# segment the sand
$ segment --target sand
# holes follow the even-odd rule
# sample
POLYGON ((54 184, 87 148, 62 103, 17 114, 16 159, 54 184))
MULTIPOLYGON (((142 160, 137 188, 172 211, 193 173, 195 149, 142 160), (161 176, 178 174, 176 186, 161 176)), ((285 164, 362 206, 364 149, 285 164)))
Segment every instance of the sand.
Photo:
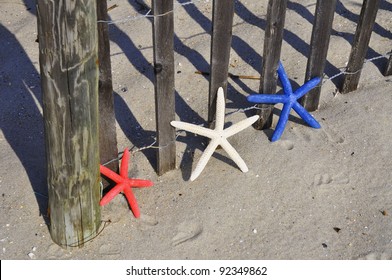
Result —
MULTIPOLYGON (((177 169, 159 177, 154 171, 155 149, 148 149, 131 154, 130 176, 152 180, 156 184, 152 188, 134 190, 143 216, 139 219, 134 218, 123 196, 118 196, 102 210, 102 218, 106 223, 100 235, 80 248, 63 249, 52 242, 46 221, 47 194, 43 129, 36 21, 34 1, 6 1, 0 0, 0 159, 1 214, 0 219, 0 259, 279 259, 392 259, 392 253, 392 121, 392 78, 381 75, 387 60, 383 58, 364 64, 358 91, 343 95, 335 91, 338 79, 326 80, 346 65, 362 0, 338 2, 319 110, 312 113, 323 127, 318 130, 307 127, 293 112, 281 139, 273 144, 269 140, 280 114, 279 105, 275 111, 273 128, 265 131, 257 131, 250 127, 228 139, 249 167, 249 172, 243 174, 222 149, 216 151, 199 178, 190 183, 189 178, 205 147, 201 137, 188 133, 180 133, 177 139, 177 169)), ((151 22, 147 18, 133 19, 148 11, 134 1, 110 0, 107 5, 119 5, 109 13, 113 20, 127 18, 126 22, 110 25, 111 53, 119 151, 129 147, 141 148, 153 143, 155 128, 151 22)), ((212 1, 199 1, 195 5, 175 6, 176 113, 176 119, 205 125, 207 116, 208 81, 205 77, 195 74, 195 70, 208 71, 212 1)), ((234 74, 258 75, 260 71, 267 1, 237 1, 233 32, 233 44, 229 71, 234 74)), ((282 61, 295 88, 303 83, 311 32, 311 23, 316 1, 290 1, 286 19, 286 28, 282 50, 282 61)), ((367 58, 383 55, 391 50, 392 1, 382 1, 367 58)), ((246 96, 258 90, 258 81, 229 79, 227 113, 253 105, 246 102, 246 96)), ((256 113, 252 110, 227 116, 226 123, 234 123, 256 113)))

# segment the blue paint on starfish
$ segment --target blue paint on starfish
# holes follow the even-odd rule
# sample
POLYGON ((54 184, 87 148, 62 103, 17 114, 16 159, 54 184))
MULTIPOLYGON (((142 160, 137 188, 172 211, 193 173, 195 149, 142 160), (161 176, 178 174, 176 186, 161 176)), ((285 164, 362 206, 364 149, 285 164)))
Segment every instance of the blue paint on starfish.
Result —
POLYGON ((282 135, 288 120, 291 109, 292 109, 310 126, 314 128, 321 128, 320 124, 314 119, 298 101, 305 94, 315 87, 321 82, 321 78, 317 77, 310 80, 293 92, 292 87, 283 66, 281 62, 279 62, 279 66, 277 71, 279 79, 282 85, 284 94, 254 94, 247 97, 248 101, 254 103, 274 104, 278 103, 282 103, 283 105, 282 111, 274 133, 271 139, 272 142, 277 141, 282 135))

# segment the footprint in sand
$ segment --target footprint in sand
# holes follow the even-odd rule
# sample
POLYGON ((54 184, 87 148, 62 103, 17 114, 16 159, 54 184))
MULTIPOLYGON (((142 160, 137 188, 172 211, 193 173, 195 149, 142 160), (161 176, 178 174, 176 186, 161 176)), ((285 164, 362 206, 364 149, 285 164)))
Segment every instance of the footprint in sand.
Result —
POLYGON ((304 141, 309 143, 310 142, 316 141, 318 139, 314 138, 319 134, 317 134, 318 130, 311 129, 304 127, 293 127, 292 130, 291 130, 296 139, 300 139, 304 141))
POLYGON ((182 243, 192 240, 196 238, 202 233, 203 229, 202 225, 200 223, 193 221, 185 221, 179 225, 177 229, 178 233, 176 235, 172 240, 172 246, 176 246, 182 243))
POLYGON ((139 229, 143 231, 149 231, 154 227, 156 227, 159 223, 159 222, 155 217, 144 214, 141 214, 141 215, 138 222, 139 226, 139 229))
POLYGON ((345 137, 340 135, 338 135, 338 133, 332 129, 326 126, 323 127, 323 132, 327 137, 327 139, 331 142, 338 144, 341 144, 345 142, 345 137))
POLYGON ((140 217, 139 221, 143 224, 146 225, 151 226, 155 226, 159 224, 158 220, 151 216, 144 214, 143 213, 140 217))
POLYGON ((326 185, 333 184, 339 185, 348 184, 350 181, 348 177, 343 174, 332 176, 328 174, 316 174, 314 178, 313 185, 316 186, 326 185))
MULTIPOLYGON (((314 137, 304 131, 299 132, 298 129, 294 128, 293 128, 289 131, 294 135, 294 139, 297 140, 302 141, 302 140, 306 142, 311 142, 313 138, 314 137)), ((295 145, 294 144, 295 141, 289 140, 279 140, 278 142, 280 146, 289 151, 293 149, 294 149, 295 145)))
POLYGON ((299 127, 293 127, 290 131, 294 139, 292 140, 280 140, 280 145, 288 150, 292 150, 294 147, 294 143, 296 140, 301 141, 308 143, 319 141, 322 139, 328 139, 328 141, 337 144, 341 144, 345 142, 345 137, 339 135, 333 130, 328 127, 323 126, 321 130, 310 130, 305 128, 299 127))
POLYGON ((279 143, 284 149, 288 150, 292 150, 294 147, 294 143, 292 141, 288 140, 280 140, 279 143))

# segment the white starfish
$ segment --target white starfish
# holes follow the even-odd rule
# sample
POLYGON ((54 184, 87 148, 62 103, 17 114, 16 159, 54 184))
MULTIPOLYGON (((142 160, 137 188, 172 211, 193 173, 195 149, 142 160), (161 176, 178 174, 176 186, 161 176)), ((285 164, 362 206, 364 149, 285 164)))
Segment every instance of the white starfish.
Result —
POLYGON ((252 125, 260 116, 256 115, 241 121, 225 129, 224 128, 225 106, 225 101, 223 89, 221 86, 217 93, 216 116, 215 130, 184 122, 178 121, 172 121, 171 125, 177 128, 210 138, 211 140, 201 157, 194 171, 192 172, 190 180, 193 181, 198 177, 203 170, 211 156, 219 145, 227 152, 231 159, 235 162, 242 172, 247 172, 248 168, 243 160, 237 152, 227 140, 227 138, 235 134, 252 125))

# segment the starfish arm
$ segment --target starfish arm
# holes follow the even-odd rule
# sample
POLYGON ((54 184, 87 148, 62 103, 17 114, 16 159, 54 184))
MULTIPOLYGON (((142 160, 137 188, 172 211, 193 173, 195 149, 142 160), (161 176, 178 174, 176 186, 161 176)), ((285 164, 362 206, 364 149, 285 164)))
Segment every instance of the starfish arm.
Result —
POLYGON ((179 121, 172 121, 171 124, 174 127, 203 136, 205 136, 209 138, 213 138, 216 136, 216 132, 215 131, 208 128, 202 127, 198 125, 188 123, 179 121))
POLYGON ((285 99, 285 96, 281 94, 251 94, 253 95, 249 95, 247 98, 248 101, 254 103, 263 103, 270 104, 283 103, 285 99))
POLYGON ((321 78, 317 77, 316 77, 314 78, 313 78, 307 82, 299 88, 296 90, 294 94, 297 99, 300 98, 311 90, 315 87, 321 82, 321 78))
POLYGON ((136 219, 140 217, 140 212, 137 201, 130 187, 124 189, 124 193, 132 211, 136 219))
POLYGON ((120 167, 120 176, 124 178, 127 178, 128 176, 128 168, 129 154, 129 150, 126 148, 123 153, 123 155, 120 167))
POLYGON ((226 139, 222 139, 221 143, 220 144, 225 151, 227 152, 231 159, 235 162, 242 172, 248 172, 249 170, 247 166, 236 150, 233 147, 226 139))
POLYGON ((225 111, 225 101, 224 92, 222 87, 221 86, 218 90, 217 95, 216 111, 216 115, 215 130, 222 131, 224 127, 225 111))
POLYGON ((271 139, 272 142, 274 142, 278 140, 281 136, 282 135, 288 120, 291 108, 292 105, 288 104, 285 104, 282 109, 281 116, 280 114, 279 120, 276 126, 275 131, 271 139))
POLYGON ((281 82, 285 95, 290 95, 292 92, 292 87, 285 71, 282 63, 280 62, 279 61, 279 65, 277 70, 279 79, 281 82))
POLYGON ((133 179, 131 178, 127 180, 128 185, 132 187, 139 188, 150 187, 154 185, 155 184, 151 181, 149 180, 137 179, 133 179))
POLYGON ((117 183, 120 183, 124 181, 124 178, 119 175, 108 168, 102 165, 100 165, 100 173, 117 183))
POLYGON ((297 102, 295 102, 292 107, 303 120, 310 126, 314 128, 321 128, 321 126, 313 116, 308 112, 297 102))
POLYGON ((206 165, 217 147, 220 143, 220 139, 216 138, 211 141, 210 142, 200 158, 198 163, 194 171, 192 172, 190 180, 193 181, 200 175, 206 165))
POLYGON ((124 187, 127 185, 124 183, 120 183, 115 186, 102 198, 100 202, 100 206, 103 206, 110 202, 114 197, 124 190, 124 187))
POLYGON ((231 126, 223 131, 223 135, 226 139, 227 138, 250 126, 260 118, 258 117, 260 116, 256 115, 249 118, 243 120, 231 126))

